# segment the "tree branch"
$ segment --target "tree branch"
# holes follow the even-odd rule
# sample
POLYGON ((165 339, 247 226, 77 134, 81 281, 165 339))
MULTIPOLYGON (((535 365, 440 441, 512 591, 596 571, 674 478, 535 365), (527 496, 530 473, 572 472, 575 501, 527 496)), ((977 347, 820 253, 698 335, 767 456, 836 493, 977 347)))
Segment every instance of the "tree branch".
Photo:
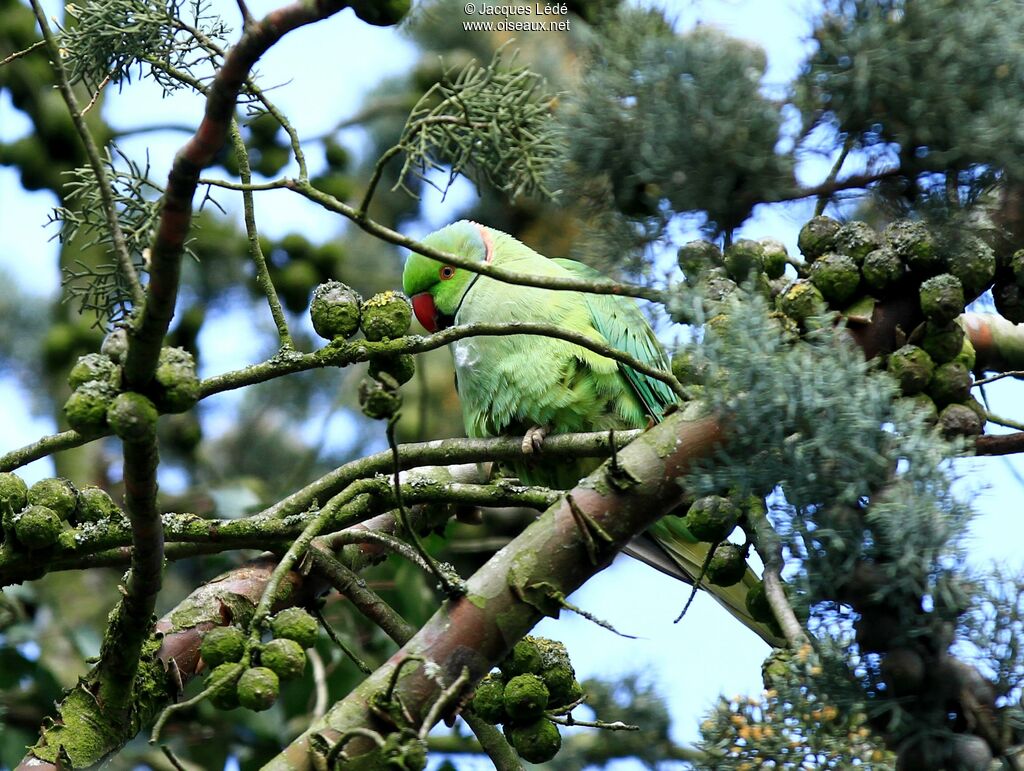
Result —
MULTIPOLYGON (((679 501, 681 491, 678 481, 694 461, 710 454, 722 441, 722 429, 713 418, 688 423, 675 413, 618 453, 618 473, 611 475, 606 463, 571 492, 575 507, 585 513, 610 536, 598 546, 595 562, 588 559, 585 538, 565 497, 551 508, 469 580, 467 596, 448 602, 403 648, 268 765, 268 771, 301 771, 312 768, 314 761, 310 737, 314 732, 334 745, 351 729, 384 726, 370 711, 371 699, 379 699, 394 677, 393 698, 399 699, 414 721, 422 721, 445 688, 467 667, 474 683, 484 676, 544 614, 558 615, 557 597, 568 595, 592 575, 604 568, 627 542, 679 501), (419 658, 422 663, 396 670, 404 662, 419 658)), ((356 739, 348 743, 349 752, 367 751, 367 744, 356 739)))

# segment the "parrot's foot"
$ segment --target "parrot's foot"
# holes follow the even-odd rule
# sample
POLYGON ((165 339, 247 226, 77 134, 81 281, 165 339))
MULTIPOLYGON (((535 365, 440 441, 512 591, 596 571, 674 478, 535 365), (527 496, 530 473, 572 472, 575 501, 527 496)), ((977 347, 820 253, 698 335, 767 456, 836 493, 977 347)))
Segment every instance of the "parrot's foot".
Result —
POLYGON ((522 440, 521 449, 524 454, 541 453, 544 441, 548 432, 548 428, 541 426, 534 426, 527 431, 522 440))

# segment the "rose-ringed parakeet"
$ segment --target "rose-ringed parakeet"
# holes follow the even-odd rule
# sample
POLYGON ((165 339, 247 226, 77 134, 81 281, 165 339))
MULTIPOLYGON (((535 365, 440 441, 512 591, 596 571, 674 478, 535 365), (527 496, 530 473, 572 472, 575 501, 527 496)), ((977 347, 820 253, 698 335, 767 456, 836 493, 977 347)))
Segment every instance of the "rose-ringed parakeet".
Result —
MULTIPOLYGON (((471 437, 522 435, 525 453, 540 448, 545 434, 646 427, 650 420, 659 420, 676 397, 666 384, 568 341, 535 335, 475 336, 451 344, 466 433, 471 437)), ((430 332, 455 324, 522 322, 544 323, 579 332, 668 371, 666 357, 643 313, 631 298, 512 285, 413 253, 406 259, 402 288, 411 298, 416 318, 430 332)), ((505 233, 462 220, 428 235, 422 242, 436 249, 533 276, 568 276, 603 281, 602 274, 576 261, 546 258, 505 233)), ((626 551, 675 577, 692 582, 700 573, 710 546, 694 539, 678 517, 664 517, 626 551)), ((533 461, 513 465, 521 481, 568 489, 600 462, 583 460, 578 462, 541 464, 533 461)), ((730 612, 772 645, 779 640, 764 624, 752 618, 745 604, 747 590, 759 580, 748 567, 744 579, 731 587, 705 586, 730 612)))

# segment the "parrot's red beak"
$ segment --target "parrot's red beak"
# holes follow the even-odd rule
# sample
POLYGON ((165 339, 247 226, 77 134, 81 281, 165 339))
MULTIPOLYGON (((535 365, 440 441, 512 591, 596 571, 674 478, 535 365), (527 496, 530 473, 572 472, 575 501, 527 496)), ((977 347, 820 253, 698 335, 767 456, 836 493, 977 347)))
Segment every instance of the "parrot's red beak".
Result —
POLYGON ((414 295, 411 299, 414 312, 417 319, 422 326, 429 332, 434 332, 438 331, 439 326, 439 315, 431 294, 426 292, 414 295))

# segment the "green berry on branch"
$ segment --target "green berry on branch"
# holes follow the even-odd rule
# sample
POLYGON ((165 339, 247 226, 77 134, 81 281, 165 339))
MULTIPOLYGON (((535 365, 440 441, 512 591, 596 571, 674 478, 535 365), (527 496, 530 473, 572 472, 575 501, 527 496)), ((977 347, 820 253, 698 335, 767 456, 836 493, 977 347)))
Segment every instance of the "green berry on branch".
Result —
POLYGON ((184 348, 166 347, 160 350, 157 368, 154 377, 158 387, 156 402, 162 412, 169 413, 178 413, 186 411, 195 405, 199 398, 199 383, 194 356, 184 348))
POLYGON ((100 353, 112 360, 116 364, 122 364, 128 349, 128 339, 127 330, 119 327, 110 332, 103 340, 100 349, 100 353))
POLYGON ((519 675, 531 673, 539 673, 542 667, 541 651, 534 638, 528 636, 516 643, 512 650, 499 665, 502 674, 507 678, 513 678, 519 675))
POLYGON ((833 306, 841 306, 854 296, 860 283, 860 273, 856 263, 850 256, 833 252, 824 255, 814 262, 810 270, 810 279, 819 290, 826 301, 833 306))
POLYGON ((486 722, 493 725, 503 722, 506 718, 504 703, 504 694, 505 686, 502 680, 498 675, 491 673, 486 676, 477 687, 472 702, 472 706, 476 714, 486 722))
POLYGON ((737 282, 746 281, 752 271, 761 270, 764 258, 764 248, 761 243, 750 239, 739 239, 728 246, 725 251, 725 268, 730 278, 737 282))
POLYGON ((990 246, 977 236, 969 234, 960 234, 947 256, 948 271, 959 279, 963 287, 965 298, 968 302, 972 301, 993 284, 996 268, 996 257, 990 246))
POLYGON ((560 733, 556 725, 545 717, 525 725, 513 727, 510 732, 511 744, 521 758, 531 763, 542 763, 551 760, 557 753, 561 746, 561 738, 560 733))
POLYGON ((212 689, 208 697, 211 704, 219 710, 230 710, 239 706, 239 700, 237 690, 237 684, 242 673, 247 670, 243 663, 224 663, 213 669, 206 681, 206 688, 212 689))
POLYGON ((310 614, 302 608, 293 607, 282 610, 273 617, 270 622, 270 628, 274 637, 293 640, 305 649, 313 647, 316 642, 319 630, 317 620, 310 614))
POLYGON ((105 490, 95 486, 86 486, 79 491, 78 502, 71 520, 78 525, 88 522, 96 523, 122 517, 123 513, 105 490))
POLYGON ((722 541, 731 533, 736 526, 740 518, 741 512, 728 498, 717 496, 707 496, 696 500, 691 506, 684 517, 684 524, 694 537, 701 541, 715 543, 722 541))
POLYGON ((302 675, 306 664, 306 654, 302 647, 296 641, 285 638, 279 638, 270 641, 263 646, 260 652, 260 661, 261 665, 270 669, 282 680, 298 678, 302 675))
POLYGON ((816 216, 803 225, 798 236, 798 248, 808 262, 813 261, 824 254, 834 249, 836 235, 841 226, 839 222, 827 216, 816 216))
POLYGON ((72 390, 76 389, 90 381, 103 381, 116 389, 120 384, 120 369, 111 358, 99 353, 91 353, 80 357, 68 374, 68 384, 72 390))
POLYGON ((375 295, 364 302, 361 308, 361 326, 367 340, 374 341, 399 338, 408 333, 411 322, 412 312, 410 301, 403 294, 390 290, 375 295))
POLYGON ((965 334, 960 353, 958 353, 954 360, 960 362, 969 371, 973 371, 976 364, 976 351, 969 337, 965 334))
POLYGON ((6 506, 16 512, 24 508, 27 504, 27 498, 28 488, 25 482, 16 474, 9 472, 0 472, 0 511, 6 506))
POLYGON ((347 149, 335 139, 330 137, 324 141, 324 147, 325 159, 329 167, 334 171, 345 171, 348 167, 351 161, 351 156, 347 149))
POLYGON ((933 399, 925 393, 918 393, 911 396, 903 397, 923 419, 925 423, 934 424, 938 419, 938 409, 933 399))
POLYGON ((14 530, 17 540, 29 549, 41 549, 53 545, 58 539, 63 529, 61 518, 53 509, 43 505, 30 505, 14 518, 14 530))
POLYGON ((873 291, 882 294, 894 287, 903 279, 906 269, 903 262, 891 246, 885 245, 873 250, 866 255, 861 267, 862 276, 866 285, 873 291))
POLYGON ((245 652, 246 637, 244 632, 238 627, 232 625, 215 627, 206 632, 201 643, 200 652, 203 660, 210 669, 217 668, 222 664, 240 661, 245 652))
POLYGON ((965 304, 963 288, 959 279, 949 273, 945 273, 925 280, 919 288, 920 305, 923 313, 928 320, 937 325, 946 325, 962 314, 965 304))
POLYGON ((351 5, 357 17, 366 23, 375 26, 391 26, 397 24, 409 11, 411 7, 411 0, 358 0, 351 5))
POLYGON ((725 587, 734 585, 742 579, 746 572, 747 566, 743 549, 735 544, 726 542, 718 545, 715 549, 707 568, 706 577, 709 582, 715 585, 725 587))
POLYGON ((921 347, 928 353, 936 364, 942 364, 956 359, 963 349, 963 344, 966 338, 962 327, 955 321, 942 326, 937 326, 930 322, 926 324, 924 336, 920 343, 921 347))
POLYGON ((360 382, 358 393, 358 399, 364 415, 372 419, 388 419, 398 412, 402 403, 402 396, 397 391, 397 382, 385 373, 379 373, 379 379, 365 378, 360 382))
POLYGON ((872 227, 863 221, 851 221, 841 226, 834 236, 834 250, 849 257, 858 265, 862 263, 866 255, 881 246, 881 239, 872 227))
POLYGON ((970 374, 963 365, 956 361, 952 361, 941 365, 936 368, 928 387, 928 393, 940 407, 952 403, 965 401, 969 396, 972 379, 970 374))
POLYGON ((974 411, 984 427, 988 420, 988 414, 984 405, 974 396, 970 396, 968 399, 960 403, 974 411))
POLYGON ((724 265, 724 259, 721 251, 717 245, 705 240, 694 240, 680 247, 677 252, 677 262, 689 286, 696 286, 707 272, 713 269, 724 265))
POLYGON ((253 711, 262 711, 270 708, 277 699, 279 692, 279 678, 272 670, 266 667, 252 667, 245 670, 239 679, 237 685, 237 693, 239 705, 253 711))
POLYGON ((84 434, 89 434, 100 430, 106 425, 106 413, 117 392, 108 382, 97 380, 92 380, 76 388, 68 398, 64 405, 64 411, 68 424, 71 428, 84 434))
POLYGON ((784 244, 779 240, 772 238, 764 238, 759 240, 762 247, 761 262, 761 268, 765 276, 769 279, 778 279, 783 276, 788 260, 788 253, 784 244))
POLYGON ((68 519, 77 504, 78 492, 74 485, 68 480, 63 478, 46 478, 35 483, 27 491, 27 504, 41 506, 51 509, 61 520, 68 519))
POLYGON ((283 236, 279 243, 280 247, 287 253, 290 259, 297 260, 307 260, 311 255, 313 250, 313 246, 309 240, 303 235, 298 233, 290 233, 283 236))
POLYGON ((921 348, 913 345, 905 345, 890 355, 888 359, 887 367, 889 374, 895 378, 899 384, 901 392, 905 395, 912 395, 923 391, 930 383, 934 370, 934 363, 929 354, 921 348))
POLYGON ((764 586, 763 581, 758 581, 755 585, 748 589, 745 599, 745 607, 754 619, 762 623, 771 623, 775 621, 775 617, 767 597, 764 586))
POLYGON ((541 674, 541 678, 548 689, 549 695, 548 708, 556 708, 564 706, 578 699, 581 692, 581 687, 576 678, 573 668, 567 664, 560 664, 544 670, 541 674))
POLYGON ((357 291, 339 281, 329 281, 316 287, 310 307, 310 314, 314 328, 318 335, 328 340, 339 338, 349 338, 358 331, 360 322, 360 306, 363 300, 357 291))
POLYGON ((802 322, 809 317, 822 314, 825 309, 824 298, 818 288, 811 282, 805 279, 799 279, 787 287, 776 299, 778 309, 787 316, 797 322, 802 322))
POLYGON ((132 392, 119 393, 111 403, 107 411, 107 420, 114 433, 125 442, 136 443, 155 441, 157 423, 159 416, 156 406, 145 396, 132 392))
POLYGON ((311 262, 304 260, 290 260, 277 272, 273 282, 285 306, 294 313, 300 313, 306 309, 310 297, 310 293, 320 280, 320 275, 316 268, 311 262))
POLYGON ((549 694, 547 687, 539 676, 532 674, 522 674, 512 678, 506 683, 504 691, 504 703, 505 711, 512 720, 520 722, 528 721, 540 716, 548 706, 549 694))
POLYGON ((983 423, 974 410, 963 404, 954 403, 947 406, 940 412, 938 422, 939 428, 946 437, 972 437, 981 435, 983 431, 983 423))
POLYGON ((899 258, 912 270, 918 274, 927 276, 940 272, 942 263, 941 257, 937 251, 931 234, 923 223, 909 220, 899 220, 890 224, 883 233, 886 241, 899 258))
POLYGON ((389 355, 375 356, 369 361, 368 374, 375 379, 380 379, 382 374, 386 374, 392 377, 398 385, 408 382, 415 373, 415 357, 411 354, 389 355))

